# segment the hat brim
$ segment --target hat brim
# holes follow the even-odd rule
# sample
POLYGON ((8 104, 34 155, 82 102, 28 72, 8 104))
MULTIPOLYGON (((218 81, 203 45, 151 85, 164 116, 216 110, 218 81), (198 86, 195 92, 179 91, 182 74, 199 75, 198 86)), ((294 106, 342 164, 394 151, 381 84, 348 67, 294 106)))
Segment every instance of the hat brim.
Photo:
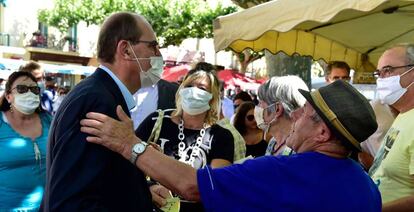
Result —
POLYGON ((324 122, 328 127, 334 134, 337 138, 343 142, 344 144, 345 145, 353 150, 358 151, 362 151, 360 145, 356 146, 354 145, 344 136, 335 128, 323 112, 320 110, 318 105, 316 104, 311 96, 310 92, 302 89, 297 89, 312 106, 320 117, 322 118, 324 122))

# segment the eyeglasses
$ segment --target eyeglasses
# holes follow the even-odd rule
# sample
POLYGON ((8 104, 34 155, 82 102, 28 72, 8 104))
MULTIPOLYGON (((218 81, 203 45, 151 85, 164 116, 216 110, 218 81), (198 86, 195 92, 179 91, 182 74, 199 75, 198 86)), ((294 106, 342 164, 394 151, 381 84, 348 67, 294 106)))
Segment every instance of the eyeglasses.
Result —
POLYGON ((397 66, 385 66, 380 69, 377 69, 373 74, 373 76, 377 78, 381 76, 388 76, 390 74, 395 70, 401 68, 413 67, 414 65, 414 64, 407 64, 409 65, 397 66))
POLYGON ((155 53, 156 52, 157 52, 158 49, 157 48, 159 47, 159 43, 155 40, 150 41, 140 40, 136 40, 138 41, 133 41, 133 44, 141 43, 145 43, 148 44, 148 47, 153 49, 155 53))
MULTIPOLYGON (((267 106, 269 107, 264 108, 264 112, 267 111, 268 114, 270 114, 276 111, 275 107, 273 106, 277 103, 276 102, 274 103, 267 106)), ((262 114, 264 115, 266 114, 262 114)))
POLYGON ((38 86, 34 86, 20 85, 16 85, 16 87, 11 89, 11 90, 16 89, 16 91, 20 94, 22 94, 28 92, 29 90, 34 94, 38 95, 40 92, 40 88, 38 86))
POLYGON ((254 115, 250 114, 252 115, 247 115, 246 118, 248 121, 253 121, 254 119, 254 115))

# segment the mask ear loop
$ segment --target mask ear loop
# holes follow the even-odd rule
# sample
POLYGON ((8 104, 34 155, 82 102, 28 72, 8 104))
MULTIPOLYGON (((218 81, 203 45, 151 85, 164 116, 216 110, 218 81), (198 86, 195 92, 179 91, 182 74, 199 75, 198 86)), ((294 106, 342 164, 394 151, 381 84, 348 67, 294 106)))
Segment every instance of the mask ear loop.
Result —
MULTIPOLYGON (((277 112, 279 108, 277 106, 277 109, 275 109, 275 115, 273 119, 267 123, 266 122, 267 126, 267 127, 264 132, 264 138, 262 139, 266 139, 267 135, 268 132, 271 126, 271 124, 277 120, 277 112)), ((279 103, 280 102, 275 102, 273 106, 274 107, 278 105, 279 103)), ((264 114, 264 111, 263 112, 264 114)))
POLYGON ((134 51, 132 47, 132 46, 129 41, 127 43, 134 57, 134 60, 137 62, 140 69, 140 72, 143 72, 143 70, 140 64, 139 60, 134 51))
MULTIPOLYGON (((406 74, 414 69, 414 67, 411 67, 411 68, 407 70, 407 71, 400 75, 400 79, 401 81, 401 77, 402 77, 406 74)), ((414 82, 414 81, 410 83, 405 89, 408 89, 414 82)))

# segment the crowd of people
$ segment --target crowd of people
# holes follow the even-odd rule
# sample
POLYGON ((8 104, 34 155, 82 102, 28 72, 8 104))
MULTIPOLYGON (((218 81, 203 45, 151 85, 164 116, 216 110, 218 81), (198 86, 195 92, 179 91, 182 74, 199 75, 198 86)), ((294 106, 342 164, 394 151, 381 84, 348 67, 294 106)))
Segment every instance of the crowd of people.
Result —
POLYGON ((414 119, 414 71, 414 44, 402 44, 391 47, 380 57, 376 73, 378 98, 370 102, 350 84, 350 67, 343 61, 331 61, 326 68, 326 86, 310 91, 305 82, 297 76, 273 76, 253 92, 244 92, 237 86, 234 95, 225 95, 224 83, 219 81, 213 65, 203 62, 194 65, 179 85, 161 79, 163 61, 153 28, 145 18, 135 13, 119 12, 108 17, 102 25, 98 39, 97 56, 100 64, 96 71, 73 88, 57 87, 54 77, 45 76, 37 62, 30 62, 8 77, 0 78, 2 92, 0 100, 0 176, 0 211, 168 211, 172 210, 191 211, 414 211, 414 165, 414 128, 410 121, 414 119))

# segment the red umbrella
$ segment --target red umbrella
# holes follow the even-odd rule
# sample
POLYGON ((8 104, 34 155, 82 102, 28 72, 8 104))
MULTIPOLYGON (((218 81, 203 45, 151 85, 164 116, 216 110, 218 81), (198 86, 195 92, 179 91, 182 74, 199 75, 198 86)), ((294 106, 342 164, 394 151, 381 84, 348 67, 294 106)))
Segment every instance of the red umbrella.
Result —
POLYGON ((246 90, 255 90, 259 87, 262 82, 251 78, 244 75, 234 70, 228 69, 224 69, 226 70, 219 71, 217 74, 218 78, 224 82, 226 88, 233 88, 237 85, 241 87, 241 89, 246 90))
POLYGON ((162 75, 162 79, 172 82, 177 82, 181 77, 186 75, 191 68, 191 66, 187 65, 179 65, 181 66, 168 67, 164 67, 164 70, 162 75))

